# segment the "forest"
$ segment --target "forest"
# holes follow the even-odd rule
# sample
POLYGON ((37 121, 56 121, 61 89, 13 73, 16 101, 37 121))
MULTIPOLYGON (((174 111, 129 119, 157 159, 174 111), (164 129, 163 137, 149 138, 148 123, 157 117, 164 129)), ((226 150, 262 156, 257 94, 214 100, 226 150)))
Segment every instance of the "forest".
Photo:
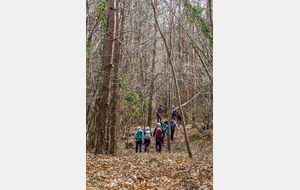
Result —
POLYGON ((208 0, 86 0, 86 189, 213 189, 213 2, 208 0), (152 134, 150 144, 146 145, 146 130, 152 134), (143 133, 142 149, 138 143, 140 129, 143 133), (162 137, 156 136, 162 127, 162 137), (156 141, 161 138, 165 140, 156 141))

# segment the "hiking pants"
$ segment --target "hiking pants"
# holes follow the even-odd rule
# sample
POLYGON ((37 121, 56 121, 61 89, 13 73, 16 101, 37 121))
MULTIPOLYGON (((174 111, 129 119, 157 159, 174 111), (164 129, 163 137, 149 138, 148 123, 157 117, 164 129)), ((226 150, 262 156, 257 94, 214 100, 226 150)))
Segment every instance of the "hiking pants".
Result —
POLYGON ((162 138, 158 138, 157 136, 156 141, 156 152, 161 152, 162 140, 162 138))
POLYGON ((150 139, 148 140, 149 139, 144 139, 145 147, 145 152, 149 152, 150 148, 150 144, 151 140, 150 139), (149 146, 149 150, 148 148, 149 146))
POLYGON ((175 129, 172 129, 171 127, 171 140, 173 140, 175 129))
POLYGON ((161 124, 162 118, 162 117, 163 116, 159 115, 157 117, 157 122, 160 122, 161 124))
POLYGON ((136 141, 136 153, 138 153, 138 149, 140 149, 140 154, 142 151, 142 141, 136 141))

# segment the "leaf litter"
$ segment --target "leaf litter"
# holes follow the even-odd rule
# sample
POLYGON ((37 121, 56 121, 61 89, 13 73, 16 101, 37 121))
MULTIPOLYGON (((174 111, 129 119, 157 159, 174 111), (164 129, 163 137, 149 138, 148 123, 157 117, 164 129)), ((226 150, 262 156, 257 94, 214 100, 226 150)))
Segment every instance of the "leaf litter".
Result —
MULTIPOLYGON (((171 154, 164 150, 160 153, 144 153, 136 154, 134 150, 127 154, 118 156, 104 155, 86 154, 86 189, 92 190, 97 189, 200 189, 209 190, 213 189, 213 165, 212 152, 211 150, 204 160, 205 156, 208 152, 204 150, 210 150, 211 147, 207 146, 203 146, 211 143, 202 139, 191 143, 191 147, 193 151, 193 159, 189 158, 185 150, 171 150, 171 154), (202 151, 198 150, 202 143, 202 151)), ((182 143, 184 140, 179 132, 177 140, 172 146, 182 143)), ((196 131, 189 129, 190 134, 191 133, 196 131)), ((151 142, 154 147, 155 142, 151 142)), ((166 142, 164 149, 166 149, 166 142)))

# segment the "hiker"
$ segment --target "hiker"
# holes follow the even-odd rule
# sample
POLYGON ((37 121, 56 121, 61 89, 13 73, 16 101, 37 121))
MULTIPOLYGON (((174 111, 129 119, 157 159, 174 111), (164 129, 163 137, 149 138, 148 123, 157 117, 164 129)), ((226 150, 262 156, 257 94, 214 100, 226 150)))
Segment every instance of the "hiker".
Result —
POLYGON ((148 152, 149 154, 150 149, 150 145, 152 134, 149 127, 147 126, 144 132, 144 138, 145 148, 145 152, 148 152))
POLYGON ((162 133, 163 131, 162 136, 163 136, 162 139, 162 146, 164 146, 165 138, 166 126, 164 124, 160 124, 160 125, 162 129, 162 133))
POLYGON ((165 121, 164 124, 164 132, 165 130, 164 135, 166 137, 167 137, 168 131, 168 121, 165 121))
POLYGON ((156 138, 156 152, 161 152, 161 148, 163 136, 163 130, 160 124, 161 123, 157 123, 157 127, 155 128, 154 133, 153 133, 156 138))
POLYGON ((181 116, 179 111, 178 110, 177 117, 178 123, 180 126, 180 130, 182 126, 182 121, 181 116))
POLYGON ((174 118, 177 114, 177 110, 174 109, 176 108, 173 104, 172 109, 172 118, 174 118))
POLYGON ((168 125, 168 121, 165 121, 164 124, 161 125, 163 130, 163 135, 162 144, 164 147, 164 138, 166 137, 166 133, 168 125))
POLYGON ((170 123, 171 127, 171 140, 173 140, 175 130, 177 126, 177 124, 174 116, 172 120, 171 121, 171 125, 170 123))
POLYGON ((157 109, 156 113, 157 117, 157 122, 161 122, 162 118, 162 113, 163 115, 164 111, 162 107, 162 105, 159 105, 161 106, 157 109))
POLYGON ((143 131, 142 131, 140 126, 139 125, 137 129, 139 130, 135 133, 134 137, 136 140, 136 153, 138 153, 138 149, 140 149, 140 154, 142 151, 142 142, 143 144, 144 135, 143 131))

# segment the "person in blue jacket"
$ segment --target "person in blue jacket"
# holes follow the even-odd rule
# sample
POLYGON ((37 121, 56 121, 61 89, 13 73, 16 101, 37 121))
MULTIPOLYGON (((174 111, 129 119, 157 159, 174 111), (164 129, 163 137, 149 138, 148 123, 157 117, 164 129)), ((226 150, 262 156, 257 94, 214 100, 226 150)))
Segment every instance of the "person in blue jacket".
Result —
POLYGON ((168 132, 168 121, 165 121, 164 124, 165 136, 167 136, 168 132))

